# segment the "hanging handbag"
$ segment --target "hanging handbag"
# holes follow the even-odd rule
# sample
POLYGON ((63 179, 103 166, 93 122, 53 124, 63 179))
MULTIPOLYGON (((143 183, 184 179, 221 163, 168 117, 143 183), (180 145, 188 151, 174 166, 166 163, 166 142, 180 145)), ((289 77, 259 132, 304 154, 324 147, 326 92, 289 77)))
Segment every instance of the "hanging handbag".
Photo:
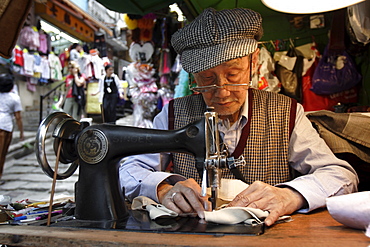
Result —
POLYGON ((319 94, 332 94, 344 91, 349 89, 353 87, 358 84, 361 80, 361 76, 358 71, 353 60, 345 50, 329 52, 328 46, 326 47, 323 55, 314 73, 312 80, 312 85, 311 89, 314 93, 319 94))
POLYGON ((330 32, 330 37, 328 45, 326 47, 312 78, 312 85, 311 90, 317 94, 334 94, 342 92, 352 88, 358 84, 361 80, 361 76, 357 70, 355 63, 346 51, 346 47, 344 42, 345 38, 345 16, 346 10, 342 9, 337 11, 333 15, 332 26, 330 32))

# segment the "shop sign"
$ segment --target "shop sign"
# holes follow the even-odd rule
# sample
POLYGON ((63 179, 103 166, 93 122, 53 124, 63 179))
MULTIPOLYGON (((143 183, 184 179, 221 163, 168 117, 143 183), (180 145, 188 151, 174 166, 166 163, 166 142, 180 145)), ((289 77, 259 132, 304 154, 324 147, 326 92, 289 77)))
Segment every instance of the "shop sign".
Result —
POLYGON ((64 5, 59 2, 49 1, 44 4, 36 3, 35 7, 35 11, 39 16, 66 32, 85 42, 94 42, 94 34, 97 29, 93 26, 91 22, 83 18, 83 16, 69 7, 64 5))

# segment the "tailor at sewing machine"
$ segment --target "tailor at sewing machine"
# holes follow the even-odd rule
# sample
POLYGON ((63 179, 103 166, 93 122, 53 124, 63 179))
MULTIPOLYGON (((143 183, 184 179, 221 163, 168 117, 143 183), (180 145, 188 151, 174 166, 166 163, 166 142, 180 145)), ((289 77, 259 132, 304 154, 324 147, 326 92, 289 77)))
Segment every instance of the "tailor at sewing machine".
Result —
POLYGON ((129 215, 122 190, 119 186, 118 175, 119 161, 124 157, 137 154, 165 152, 183 152, 195 155, 197 171, 203 175, 202 188, 202 194, 206 195, 207 187, 211 188, 211 200, 213 209, 215 208, 220 184, 219 177, 219 168, 225 167, 228 163, 226 150, 220 142, 217 124, 218 118, 216 113, 210 109, 205 114, 203 118, 183 128, 176 130, 156 130, 106 124, 90 125, 85 122, 79 122, 75 120, 66 113, 58 112, 53 113, 43 120, 39 128, 36 139, 36 153, 38 161, 45 173, 50 177, 58 180, 70 177, 79 166, 79 177, 75 187, 75 218, 80 221, 99 222, 123 222, 129 215), (53 146, 55 154, 60 162, 65 164, 72 163, 64 173, 54 173, 48 162, 45 149, 49 128, 52 130, 53 146))

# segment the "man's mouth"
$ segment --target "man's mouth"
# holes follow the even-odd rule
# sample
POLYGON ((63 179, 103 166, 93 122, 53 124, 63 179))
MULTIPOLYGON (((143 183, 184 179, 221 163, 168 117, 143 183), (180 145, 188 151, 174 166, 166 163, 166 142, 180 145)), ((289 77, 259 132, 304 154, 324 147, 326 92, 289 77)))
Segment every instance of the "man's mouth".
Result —
POLYGON ((222 106, 228 106, 232 104, 234 102, 214 102, 215 105, 222 106))

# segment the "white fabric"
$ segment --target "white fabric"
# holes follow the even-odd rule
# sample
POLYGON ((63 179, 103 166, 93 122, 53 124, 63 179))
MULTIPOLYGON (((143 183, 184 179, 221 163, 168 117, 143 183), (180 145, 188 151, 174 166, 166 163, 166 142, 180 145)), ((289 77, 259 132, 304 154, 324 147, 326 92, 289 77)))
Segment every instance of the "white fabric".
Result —
MULTIPOLYGON (((269 215, 269 212, 254 208, 246 207, 226 207, 221 209, 212 211, 205 211, 205 219, 207 222, 211 222, 219 224, 236 224, 241 223, 253 225, 254 224, 261 224, 265 218, 269 215)), ((291 216, 281 216, 276 223, 287 222, 291 220, 291 216)))
POLYGON ((347 226, 358 229, 366 230, 366 236, 370 237, 370 190, 361 192, 327 198, 326 201, 327 208, 332 217, 337 221, 347 226))
MULTIPOLYGON (((267 217, 269 213, 265 211, 258 209, 246 207, 228 207, 217 210, 211 211, 205 211, 205 221, 220 224, 236 224, 241 223, 253 225, 254 224, 259 224, 263 223, 263 220, 267 217)), ((171 218, 178 217, 177 213, 171 210, 147 197, 143 196, 137 196, 133 201, 131 207, 132 210, 143 210, 149 212, 149 217, 153 220, 160 218, 171 218)), ((277 222, 290 221, 291 217, 289 216, 281 216, 277 222)))
POLYGON ((249 185, 238 179, 226 179, 222 178, 220 184, 219 194, 219 198, 224 201, 228 201, 230 202, 241 192, 247 188, 248 188, 249 185))
POLYGON ((135 198, 132 202, 131 209, 134 210, 144 210, 149 212, 149 217, 153 220, 163 217, 177 217, 178 215, 177 213, 167 208, 162 205, 157 203, 151 199, 147 197, 143 196, 140 196, 135 198))

